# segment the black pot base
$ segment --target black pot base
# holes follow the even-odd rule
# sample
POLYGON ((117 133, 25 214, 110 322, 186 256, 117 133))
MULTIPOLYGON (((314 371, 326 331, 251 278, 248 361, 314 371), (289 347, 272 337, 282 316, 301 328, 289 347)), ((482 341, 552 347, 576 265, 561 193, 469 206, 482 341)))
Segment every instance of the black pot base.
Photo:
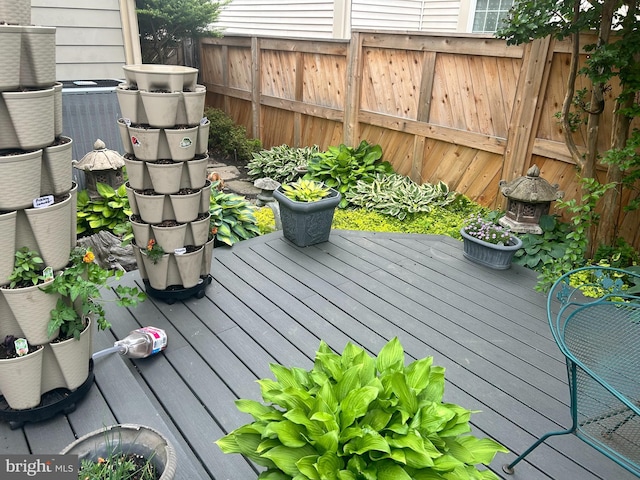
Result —
POLYGON ((10 407, 3 396, 0 395, 0 420, 7 422, 12 430, 20 428, 27 422, 39 422, 50 418, 60 413, 68 414, 74 411, 77 403, 88 393, 95 379, 93 369, 93 360, 89 360, 89 374, 84 383, 75 390, 71 391, 65 388, 58 388, 44 393, 41 397, 41 403, 37 406, 30 409, 19 410, 15 410, 10 407))
POLYGON ((200 278, 199 284, 189 288, 182 288, 181 286, 173 287, 171 286, 164 290, 159 290, 152 287, 147 279, 143 280, 145 286, 145 290, 147 294, 157 299, 163 300, 170 305, 179 300, 184 300, 194 296, 199 299, 204 297, 206 288, 212 281, 212 275, 207 275, 200 278))

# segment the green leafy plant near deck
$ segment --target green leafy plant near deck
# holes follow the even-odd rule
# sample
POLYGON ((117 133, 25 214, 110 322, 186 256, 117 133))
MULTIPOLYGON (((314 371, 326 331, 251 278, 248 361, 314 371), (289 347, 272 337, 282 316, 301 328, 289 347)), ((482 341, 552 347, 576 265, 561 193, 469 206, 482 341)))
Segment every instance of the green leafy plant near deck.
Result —
POLYGON ((260 151, 262 145, 260 139, 251 139, 247 137, 246 128, 240 125, 236 125, 231 117, 221 110, 214 108, 208 107, 203 111, 210 123, 208 146, 212 154, 219 154, 225 156, 233 157, 239 160, 250 161, 252 157, 252 153, 260 151))
POLYGON ((287 145, 276 146, 269 150, 264 150, 252 153, 253 159, 247 163, 248 175, 253 179, 268 177, 280 183, 285 183, 292 182, 299 174, 296 168, 300 166, 306 166, 312 157, 319 152, 318 146, 308 147, 290 147, 287 145))
POLYGON ((240 453, 267 469, 257 478, 264 479, 409 480, 413 479, 436 480, 493 480, 499 478, 489 470, 478 471, 476 464, 489 464, 497 452, 508 452, 505 448, 491 439, 480 439, 470 435, 469 421, 472 412, 457 405, 442 401, 445 385, 444 368, 432 364, 432 357, 423 358, 405 366, 404 350, 398 339, 394 338, 384 346, 376 358, 372 358, 361 348, 348 343, 341 355, 335 353, 322 341, 310 371, 273 364, 269 367, 277 380, 265 379, 259 381, 264 403, 243 399, 235 401, 238 409, 253 416, 254 421, 235 430, 216 442, 224 453, 240 453))
POLYGON ((225 193, 217 188, 220 182, 212 182, 212 191, 210 199, 210 222, 211 228, 215 233, 216 240, 230 246, 239 241, 254 237, 260 234, 254 212, 256 208, 250 204, 244 196, 235 194, 225 193))
POLYGON ((419 185, 406 176, 397 174, 382 174, 378 173, 372 181, 359 180, 352 189, 346 193, 347 200, 352 205, 378 211, 386 215, 396 217, 402 220, 409 214, 421 212, 430 212, 434 206, 443 206, 453 202, 457 194, 450 191, 445 183, 431 184, 427 183, 419 185))
POLYGON ((375 179, 376 174, 380 173, 389 174, 393 173, 393 169, 390 163, 382 160, 382 148, 378 145, 372 145, 364 140, 356 147, 348 147, 343 144, 337 146, 330 146, 327 151, 316 154, 307 165, 308 171, 304 178, 323 182, 326 185, 337 190, 343 195, 339 207, 344 208, 349 204, 345 195, 347 191, 354 189, 358 181, 371 182, 375 179))
POLYGON ((90 235, 106 229, 116 235, 121 235, 129 230, 128 225, 129 217, 132 213, 124 185, 121 185, 117 190, 109 185, 101 183, 97 183, 97 190, 100 196, 98 199, 91 199, 86 189, 78 192, 77 201, 77 231, 78 235, 90 235))

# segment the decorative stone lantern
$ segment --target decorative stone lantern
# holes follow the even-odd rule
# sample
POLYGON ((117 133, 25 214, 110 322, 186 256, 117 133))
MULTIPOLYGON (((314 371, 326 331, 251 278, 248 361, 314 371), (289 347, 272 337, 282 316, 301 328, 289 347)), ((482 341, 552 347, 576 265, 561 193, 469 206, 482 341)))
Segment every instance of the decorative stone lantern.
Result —
POLYGON ((520 177, 508 182, 501 180, 500 185, 501 192, 508 199, 506 215, 499 219, 499 223, 517 233, 530 233, 539 234, 543 233, 539 225, 541 216, 548 214, 551 202, 563 197, 564 192, 558 190, 559 184, 550 185, 545 179, 540 177, 540 168, 534 164, 527 172, 526 176, 520 177))
POLYGON ((85 173, 86 187, 90 197, 95 198, 101 197, 97 191, 97 183, 107 184, 116 189, 124 183, 124 179, 123 168, 125 164, 123 157, 118 152, 107 149, 105 144, 102 140, 97 139, 94 144, 94 150, 86 154, 80 161, 74 162, 74 168, 81 170, 85 173))

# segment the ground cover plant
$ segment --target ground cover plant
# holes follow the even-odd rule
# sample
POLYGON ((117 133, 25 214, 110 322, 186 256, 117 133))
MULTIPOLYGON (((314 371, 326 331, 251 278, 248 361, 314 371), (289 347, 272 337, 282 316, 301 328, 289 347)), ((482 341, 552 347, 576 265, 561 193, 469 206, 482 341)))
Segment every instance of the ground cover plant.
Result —
POLYGON ((231 157, 241 161, 249 162, 252 158, 252 154, 260 151, 262 147, 260 140, 247 138, 246 128, 235 124, 233 120, 222 110, 210 107, 204 109, 204 114, 210 122, 208 145, 210 155, 225 157, 231 157))
POLYGON ((224 453, 239 453, 267 469, 259 475, 259 479, 303 479, 454 480, 494 480, 499 478, 489 470, 478 471, 477 464, 489 465, 497 452, 509 452, 494 440, 472 436, 469 422, 472 412, 455 404, 443 402, 445 385, 444 368, 433 365, 433 357, 424 357, 405 366, 404 348, 396 337, 385 345, 376 357, 371 357, 360 347, 348 342, 341 355, 333 352, 326 343, 321 342, 312 369, 289 368, 276 364, 269 365, 276 379, 259 379, 263 402, 241 399, 236 401, 237 409, 254 417, 253 421, 233 431, 216 442, 224 453))

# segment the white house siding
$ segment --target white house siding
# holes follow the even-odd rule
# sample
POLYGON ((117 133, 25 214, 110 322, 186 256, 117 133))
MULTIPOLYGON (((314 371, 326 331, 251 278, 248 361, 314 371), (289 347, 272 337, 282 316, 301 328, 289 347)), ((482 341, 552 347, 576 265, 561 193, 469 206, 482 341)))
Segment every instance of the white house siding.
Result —
POLYGON ((235 0, 223 9, 214 27, 221 29, 223 33, 232 34, 264 35, 312 38, 331 38, 333 27, 334 4, 333 0, 286 0, 276 1, 254 0, 235 0))
POLYGON ((123 77, 122 67, 125 63, 125 54, 119 0, 32 0, 31 22, 35 25, 56 26, 56 45, 57 80, 91 80, 123 77))

